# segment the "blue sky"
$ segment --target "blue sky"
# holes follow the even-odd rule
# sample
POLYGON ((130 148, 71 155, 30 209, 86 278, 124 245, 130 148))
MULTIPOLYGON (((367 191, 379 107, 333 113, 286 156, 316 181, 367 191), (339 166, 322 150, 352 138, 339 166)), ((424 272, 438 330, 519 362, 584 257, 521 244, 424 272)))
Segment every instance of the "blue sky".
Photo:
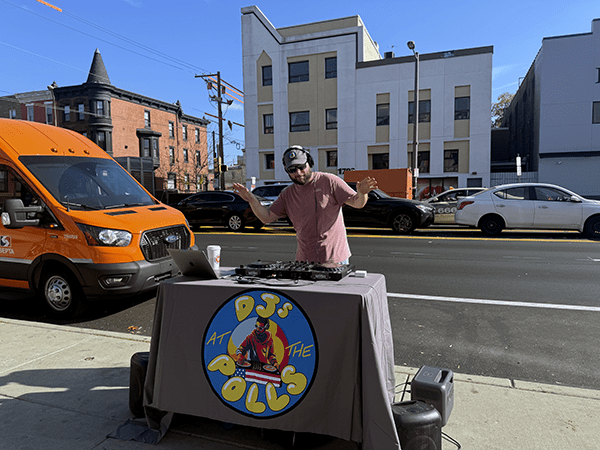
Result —
MULTIPOLYGON (((592 19, 600 18, 600 0, 547 1, 531 0, 493 2, 466 0, 461 2, 421 0, 417 1, 349 0, 286 2, 279 1, 185 0, 46 0, 63 11, 58 11, 34 0, 0 0, 0 14, 3 32, 0 37, 0 96, 43 89, 54 81, 61 87, 85 83, 95 49, 100 50, 112 84, 117 87, 168 102, 180 101, 186 114, 201 117, 207 113, 216 115, 216 107, 209 102, 205 83, 194 75, 221 72, 222 79, 239 89, 243 89, 241 42, 241 8, 256 4, 276 28, 355 15, 360 15, 371 36, 379 45, 381 53, 392 51, 398 56, 411 55, 405 43, 413 39, 420 54, 490 45, 494 46, 492 102, 503 92, 516 93, 520 76, 524 77, 545 37, 591 32, 592 19)), ((243 128, 234 125, 232 132, 226 126, 225 155, 227 164, 233 163, 244 143, 243 128)), ((243 104, 236 102, 225 111, 226 119, 243 124, 243 104)), ((217 130, 216 123, 208 131, 217 130)))

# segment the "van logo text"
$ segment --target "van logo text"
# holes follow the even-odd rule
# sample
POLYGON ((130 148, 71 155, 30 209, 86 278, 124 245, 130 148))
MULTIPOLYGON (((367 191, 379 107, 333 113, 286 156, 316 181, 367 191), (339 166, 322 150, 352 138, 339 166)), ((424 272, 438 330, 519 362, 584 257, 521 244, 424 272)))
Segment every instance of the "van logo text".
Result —
POLYGON ((179 237, 175 235, 170 235, 164 238, 164 239, 167 244, 172 244, 178 241, 179 239, 179 237))

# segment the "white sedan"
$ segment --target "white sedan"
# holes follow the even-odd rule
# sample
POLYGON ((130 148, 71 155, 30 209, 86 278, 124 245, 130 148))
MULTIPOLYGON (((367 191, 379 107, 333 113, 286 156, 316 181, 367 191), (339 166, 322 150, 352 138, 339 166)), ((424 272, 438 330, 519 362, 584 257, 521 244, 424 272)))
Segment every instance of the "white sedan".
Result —
POLYGON ((550 184, 536 183, 519 183, 498 186, 472 196, 462 199, 455 214, 455 223, 480 228, 486 235, 497 235, 505 228, 552 229, 563 230, 577 230, 585 233, 590 237, 600 237, 600 202, 584 198, 562 187, 550 184))

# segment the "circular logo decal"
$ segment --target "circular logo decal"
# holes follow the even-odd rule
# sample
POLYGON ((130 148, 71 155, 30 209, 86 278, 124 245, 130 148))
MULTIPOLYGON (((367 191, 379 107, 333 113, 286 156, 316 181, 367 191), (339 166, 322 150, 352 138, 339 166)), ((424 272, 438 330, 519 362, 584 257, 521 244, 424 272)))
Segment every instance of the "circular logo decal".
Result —
POLYGON ((271 418, 285 413, 300 403, 309 390, 316 372, 318 358, 316 337, 309 319, 297 303, 280 293, 263 290, 251 290, 237 295, 226 301, 217 311, 209 323, 203 341, 203 359, 204 371, 215 394, 229 407, 243 414, 258 418, 271 418))

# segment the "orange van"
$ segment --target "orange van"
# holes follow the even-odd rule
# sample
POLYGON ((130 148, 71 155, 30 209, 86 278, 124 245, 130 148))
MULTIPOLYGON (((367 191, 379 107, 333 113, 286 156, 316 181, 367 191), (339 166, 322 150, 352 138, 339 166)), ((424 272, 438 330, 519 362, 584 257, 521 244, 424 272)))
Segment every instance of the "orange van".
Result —
POLYGON ((168 253, 168 248, 187 249, 194 245, 194 237, 182 213, 156 200, 135 179, 104 151, 85 137, 72 131, 39 123, 0 118, 0 286, 33 290, 43 299, 50 312, 58 316, 75 315, 90 300, 140 293, 157 287, 160 281, 177 275, 179 271, 168 253))

